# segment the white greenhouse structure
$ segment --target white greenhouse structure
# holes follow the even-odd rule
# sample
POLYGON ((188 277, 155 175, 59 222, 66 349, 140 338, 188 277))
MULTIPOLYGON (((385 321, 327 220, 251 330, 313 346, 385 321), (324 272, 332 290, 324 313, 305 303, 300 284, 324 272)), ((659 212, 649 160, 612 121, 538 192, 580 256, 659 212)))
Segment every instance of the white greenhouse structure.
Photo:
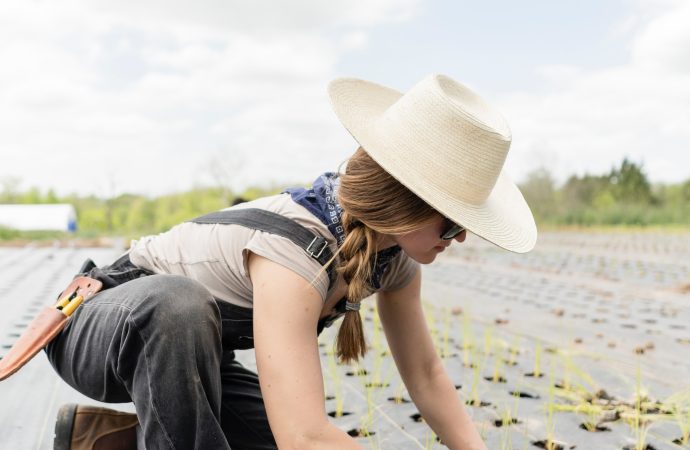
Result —
POLYGON ((2 204, 0 207, 0 227, 28 231, 59 231, 72 232, 76 231, 76 211, 72 204, 2 204))

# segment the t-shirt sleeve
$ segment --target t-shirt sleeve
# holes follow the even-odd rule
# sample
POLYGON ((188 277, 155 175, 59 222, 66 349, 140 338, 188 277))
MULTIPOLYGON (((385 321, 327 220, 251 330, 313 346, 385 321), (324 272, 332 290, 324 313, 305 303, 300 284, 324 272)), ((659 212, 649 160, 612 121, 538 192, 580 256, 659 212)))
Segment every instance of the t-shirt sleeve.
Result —
POLYGON ((247 262, 249 251, 266 258, 293 271, 302 277, 316 289, 323 301, 325 301, 329 285, 328 273, 318 261, 307 254, 305 250, 286 238, 266 232, 256 231, 243 248, 243 275, 248 277, 248 266, 247 262))
POLYGON ((419 264, 402 251, 400 251, 389 264, 389 265, 381 280, 381 291, 393 291, 401 289, 407 285, 414 277, 419 269, 419 264))

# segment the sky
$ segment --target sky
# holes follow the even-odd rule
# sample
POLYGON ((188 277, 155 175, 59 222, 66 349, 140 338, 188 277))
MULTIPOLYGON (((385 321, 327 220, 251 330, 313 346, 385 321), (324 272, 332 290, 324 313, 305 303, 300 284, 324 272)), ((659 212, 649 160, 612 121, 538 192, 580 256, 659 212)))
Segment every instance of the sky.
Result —
POLYGON ((626 157, 642 165, 652 182, 673 183, 690 179, 690 0, 473 1, 455 0, 297 0, 286 2, 262 0, 9 0, 0 2, 0 187, 52 189, 58 193, 109 196, 126 192, 153 195, 218 184, 240 190, 246 187, 309 182, 322 172, 336 170, 357 146, 330 108, 326 87, 331 79, 342 76, 360 77, 404 92, 431 73, 443 73, 474 89, 503 113, 511 127, 513 140, 505 169, 518 183, 539 167, 548 169, 560 183, 572 174, 605 173, 626 157))

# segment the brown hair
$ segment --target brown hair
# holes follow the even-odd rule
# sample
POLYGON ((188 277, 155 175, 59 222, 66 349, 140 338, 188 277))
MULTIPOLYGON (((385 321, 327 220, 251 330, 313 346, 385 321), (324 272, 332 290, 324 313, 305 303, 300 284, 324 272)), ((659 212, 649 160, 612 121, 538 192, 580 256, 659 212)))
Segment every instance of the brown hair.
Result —
MULTIPOLYGON (((432 220, 438 213, 383 169, 360 147, 348 161, 345 173, 340 176, 340 184, 337 195, 339 202, 343 209, 342 221, 346 236, 337 253, 339 257, 336 268, 348 285, 347 302, 358 303, 370 292, 369 281, 376 263, 377 243, 380 234, 402 234, 417 230, 432 220)), ((345 362, 355 361, 366 354, 366 348, 360 312, 348 310, 345 315, 337 336, 336 351, 340 359, 345 362)))

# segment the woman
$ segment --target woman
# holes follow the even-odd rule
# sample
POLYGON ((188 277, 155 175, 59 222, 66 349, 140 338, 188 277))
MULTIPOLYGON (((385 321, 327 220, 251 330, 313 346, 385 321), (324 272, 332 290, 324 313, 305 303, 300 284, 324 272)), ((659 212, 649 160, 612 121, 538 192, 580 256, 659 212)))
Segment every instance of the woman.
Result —
POLYGON ((336 351, 343 361, 357 360, 366 350, 358 308, 362 299, 377 291, 378 309, 390 349, 405 385, 427 423, 450 449, 485 449, 433 347, 423 314, 420 298, 421 274, 418 264, 429 264, 454 241, 465 241, 466 229, 510 251, 527 252, 536 244, 536 228, 530 210, 517 188, 501 170, 512 139, 505 119, 473 92, 448 77, 432 74, 405 94, 358 79, 337 79, 328 88, 336 114, 360 145, 342 175, 325 173, 308 189, 291 189, 282 194, 233 206, 231 215, 260 214, 242 225, 213 215, 179 225, 165 233, 134 242, 129 252, 108 268, 91 271, 112 286, 81 305, 61 335, 46 350, 59 375, 83 394, 105 402, 133 401, 138 415, 72 405, 61 409, 56 426, 56 448, 87 449, 134 448, 173 449, 357 449, 361 445, 326 419, 317 334, 339 316, 344 315, 337 338, 336 351), (233 349, 255 347, 258 376, 235 362, 233 349), (292 239, 301 230, 315 238, 305 246, 292 239), (294 221, 296 229, 286 227, 269 212, 294 221))

